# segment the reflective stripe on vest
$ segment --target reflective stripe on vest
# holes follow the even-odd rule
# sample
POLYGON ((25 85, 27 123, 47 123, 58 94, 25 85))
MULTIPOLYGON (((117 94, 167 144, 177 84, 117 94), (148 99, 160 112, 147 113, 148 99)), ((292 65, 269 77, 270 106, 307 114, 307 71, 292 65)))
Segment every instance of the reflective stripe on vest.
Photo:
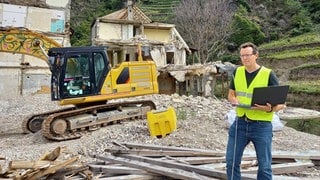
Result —
MULTIPOLYGON (((238 99, 240 104, 251 105, 253 90, 254 87, 264 87, 268 86, 268 83, 271 70, 262 66, 256 76, 252 81, 249 87, 248 88, 245 73, 245 68, 246 67, 242 66, 237 68, 236 74, 234 79, 236 95, 238 99)), ((237 107, 236 110, 237 116, 241 117, 245 115, 250 119, 253 120, 271 121, 273 117, 273 112, 271 113, 259 110, 254 110, 246 108, 237 107)))

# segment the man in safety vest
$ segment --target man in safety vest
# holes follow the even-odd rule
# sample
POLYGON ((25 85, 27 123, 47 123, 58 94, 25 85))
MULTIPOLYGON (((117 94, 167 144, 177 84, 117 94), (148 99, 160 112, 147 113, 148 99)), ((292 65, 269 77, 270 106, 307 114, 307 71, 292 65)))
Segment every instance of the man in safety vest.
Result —
MULTIPOLYGON (((226 154, 227 174, 229 180, 236 180, 241 179, 240 166, 243 153, 245 148, 251 141, 254 145, 258 162, 258 169, 257 180, 267 180, 272 179, 272 171, 271 167, 272 161, 272 125, 273 113, 285 108, 285 104, 281 104, 274 106, 268 103, 263 105, 259 105, 255 104, 255 106, 249 108, 238 106, 236 108, 236 119, 229 129, 229 134, 226 154)), ((234 72, 230 84, 228 95, 229 102, 234 105, 243 104, 251 104, 251 99, 254 87, 262 87, 279 85, 278 79, 272 70, 257 64, 257 59, 259 55, 257 46, 249 42, 241 45, 240 48, 240 56, 243 66, 238 67, 234 72)))

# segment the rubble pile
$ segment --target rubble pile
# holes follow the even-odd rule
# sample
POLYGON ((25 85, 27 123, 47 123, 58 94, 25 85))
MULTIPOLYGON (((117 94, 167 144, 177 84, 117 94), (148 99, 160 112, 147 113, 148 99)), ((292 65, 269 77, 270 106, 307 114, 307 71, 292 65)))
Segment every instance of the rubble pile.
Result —
MULTIPOLYGON (((153 100, 159 110, 168 108, 170 106, 174 107, 177 117, 177 129, 170 134, 163 138, 154 138, 150 136, 146 119, 121 122, 118 124, 111 125, 86 134, 83 138, 60 142, 50 141, 44 138, 40 132, 33 134, 22 134, 21 124, 22 120, 33 113, 37 113, 60 108, 55 102, 50 102, 50 94, 37 94, 30 96, 25 96, 3 99, 0 100, 0 120, 1 124, 0 135, 0 157, 4 157, 6 160, 0 160, 1 174, 9 168, 9 162, 15 160, 37 160, 42 154, 58 147, 68 148, 70 157, 78 157, 80 162, 85 163, 93 161, 91 154, 104 154, 106 149, 115 148, 114 141, 120 142, 155 145, 202 149, 221 152, 225 152, 228 131, 225 116, 228 111, 233 108, 225 99, 186 96, 172 95, 151 95, 133 98, 135 100, 153 100)), ((291 128, 285 126, 281 131, 274 132, 273 147, 273 152, 294 152, 303 154, 314 153, 319 153, 320 149, 320 140, 319 136, 297 131, 291 128)), ((320 171, 318 166, 293 174, 296 176, 320 177, 320 171)), ((246 150, 253 153, 254 147, 250 144, 246 150)), ((122 101, 131 99, 120 99, 112 101, 122 101)))

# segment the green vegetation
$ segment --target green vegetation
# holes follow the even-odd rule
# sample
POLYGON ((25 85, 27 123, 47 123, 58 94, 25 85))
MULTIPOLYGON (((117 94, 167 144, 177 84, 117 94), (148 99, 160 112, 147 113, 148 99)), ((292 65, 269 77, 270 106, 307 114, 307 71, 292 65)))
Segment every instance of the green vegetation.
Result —
POLYGON ((160 0, 162 1, 156 0, 139 0, 137 5, 149 18, 156 22, 162 22, 171 23, 174 16, 173 10, 178 3, 180 3, 180 0, 160 0))
POLYGON ((301 69, 316 68, 320 68, 320 63, 316 63, 318 64, 303 64, 299 66, 292 69, 290 70, 292 71, 301 69))
POLYGON ((176 111, 177 115, 177 119, 180 120, 186 120, 187 116, 187 111, 183 108, 178 108, 176 111))
POLYGON ((118 0, 72 0, 71 3, 71 9, 70 13, 71 13, 70 21, 71 27, 74 31, 71 37, 71 42, 72 46, 82 46, 91 45, 91 25, 97 17, 100 17, 122 8, 123 4, 123 2, 118 0))
POLYGON ((320 117, 319 119, 315 119, 301 120, 298 119, 294 120, 288 120, 286 124, 286 126, 291 127, 299 131, 306 132, 320 136, 320 117))
POLYGON ((318 48, 306 48, 300 49, 288 50, 275 53, 263 55, 260 57, 271 59, 275 59, 280 60, 284 59, 301 58, 313 57, 318 58, 320 57, 320 47, 316 47, 318 48))
POLYGON ((308 33, 294 37, 281 39, 276 41, 272 41, 272 42, 260 45, 259 47, 261 50, 270 49, 276 49, 281 48, 285 46, 299 45, 306 44, 316 43, 320 43, 320 33, 318 32, 314 32, 312 33, 308 33))
POLYGON ((265 39, 265 34, 261 31, 259 26, 255 23, 247 19, 246 17, 236 14, 234 18, 233 25, 233 29, 237 29, 239 30, 235 30, 233 34, 232 33, 229 39, 232 43, 238 47, 243 43, 246 42, 252 42, 258 45, 262 44, 264 39, 265 39))
POLYGON ((320 95, 320 80, 315 80, 313 81, 309 80, 305 81, 300 80, 302 81, 289 81, 285 83, 291 86, 290 87, 289 91, 292 93, 301 93, 301 92, 309 94, 315 94, 320 95))
POLYGON ((289 75, 291 80, 289 80, 285 83, 290 85, 290 89, 289 92, 298 94, 301 93, 316 95, 320 95, 320 80, 307 79, 309 78, 304 76, 303 72, 315 72, 319 71, 320 67, 320 63, 309 63, 307 59, 320 59, 320 46, 310 46, 308 49, 308 44, 313 44, 320 43, 320 33, 316 32, 312 33, 308 33, 294 37, 282 39, 277 41, 273 41, 270 43, 259 45, 260 51, 264 51, 269 50, 269 52, 261 54, 261 58, 266 59, 278 60, 303 59, 306 63, 293 68, 289 70, 289 75))

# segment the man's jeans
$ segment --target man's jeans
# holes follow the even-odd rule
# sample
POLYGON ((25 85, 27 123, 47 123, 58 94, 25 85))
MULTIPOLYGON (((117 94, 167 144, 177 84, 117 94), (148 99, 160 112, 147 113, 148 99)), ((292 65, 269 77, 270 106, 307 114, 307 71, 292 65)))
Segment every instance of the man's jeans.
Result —
POLYGON ((272 144, 272 122, 263 122, 249 121, 245 118, 241 118, 237 117, 233 124, 231 126, 229 130, 229 136, 226 155, 227 175, 229 180, 237 180, 241 179, 240 169, 241 159, 245 148, 251 140, 254 145, 258 162, 258 169, 257 180, 267 180, 272 179, 272 171, 271 167, 272 161, 272 156, 271 152, 272 144))

